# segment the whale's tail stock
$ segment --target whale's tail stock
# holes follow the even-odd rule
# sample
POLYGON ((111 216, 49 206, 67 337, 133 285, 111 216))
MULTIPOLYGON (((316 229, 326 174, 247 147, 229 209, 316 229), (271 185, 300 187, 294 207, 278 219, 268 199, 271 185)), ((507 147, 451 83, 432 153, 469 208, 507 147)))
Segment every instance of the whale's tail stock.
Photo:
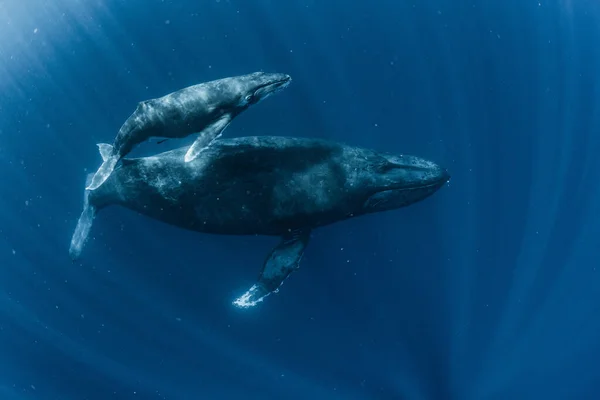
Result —
MULTIPOLYGON (((84 189, 83 209, 72 237, 69 252, 70 256, 73 261, 77 259, 80 255, 87 239, 94 219, 96 214, 96 208, 90 204, 89 199, 90 190, 84 189)), ((88 174, 86 181, 86 188, 92 182, 93 174, 88 174)))

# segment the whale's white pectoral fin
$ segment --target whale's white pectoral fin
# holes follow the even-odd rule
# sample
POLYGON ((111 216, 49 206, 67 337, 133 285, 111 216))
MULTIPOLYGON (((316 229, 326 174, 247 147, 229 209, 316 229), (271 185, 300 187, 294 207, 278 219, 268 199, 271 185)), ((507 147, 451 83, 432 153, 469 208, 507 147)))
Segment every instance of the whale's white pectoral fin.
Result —
POLYGON ((262 288, 255 283, 250 289, 232 303, 239 308, 248 308, 253 307, 264 300, 264 298, 271 293, 267 292, 262 288))
POLYGON ((190 162, 197 158, 197 156, 215 140, 219 138, 232 120, 231 115, 225 114, 219 119, 207 127, 199 133, 197 138, 185 154, 185 162, 190 162))
POLYGON ((283 238, 281 243, 274 248, 265 263, 258 280, 249 290, 232 303, 239 308, 247 308, 254 307, 272 293, 277 292, 284 280, 295 270, 299 268, 299 264, 309 240, 310 234, 310 230, 303 230, 292 234, 283 238))

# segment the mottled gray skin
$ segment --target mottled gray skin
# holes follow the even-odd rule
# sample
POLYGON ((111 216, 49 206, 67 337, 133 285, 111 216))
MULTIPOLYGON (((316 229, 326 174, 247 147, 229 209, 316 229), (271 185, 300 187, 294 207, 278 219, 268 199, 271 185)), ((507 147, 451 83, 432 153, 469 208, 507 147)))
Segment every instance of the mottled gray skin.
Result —
POLYGON ((280 236, 283 240, 269 254, 257 281, 246 293, 233 302, 237 307, 253 307, 279 288, 284 280, 298 268, 312 229, 361 215, 404 207, 430 196, 448 181, 449 173, 434 163, 414 156, 386 155, 371 150, 315 139, 276 137, 245 137, 216 141, 198 158, 190 162, 184 162, 185 147, 150 157, 124 160, 104 184, 94 191, 85 191, 84 208, 72 238, 70 252, 73 259, 80 255, 97 211, 111 205, 120 205, 155 219, 189 230, 215 234, 280 236))
POLYGON ((384 155, 371 150, 347 146, 322 140, 278 137, 245 137, 216 141, 202 157, 189 163, 183 161, 184 148, 149 157, 122 160, 124 165, 116 169, 104 185, 90 194, 90 201, 98 210, 108 205, 117 204, 153 218, 182 228, 206 233, 240 235, 284 235, 291 231, 318 227, 363 214, 406 206, 431 195, 449 179, 446 172, 435 164, 417 157, 384 155))
POLYGON ((288 75, 277 73, 266 73, 259 72, 248 75, 226 78, 189 87, 159 98, 141 102, 135 111, 122 126, 112 146, 107 144, 98 144, 103 162, 88 184, 87 190, 95 190, 103 184, 110 175, 121 158, 132 150, 134 146, 152 137, 181 138, 196 133, 197 137, 184 156, 186 163, 194 160, 221 135, 235 117, 244 110, 286 87, 292 79, 288 75))
POLYGON ((125 122, 120 129, 115 139, 113 146, 114 153, 121 157, 127 154, 138 144, 152 137, 175 138, 183 138, 194 133, 200 132, 227 113, 232 119, 248 108, 274 93, 286 87, 291 80, 290 76, 282 73, 271 73, 257 72, 251 74, 226 78, 203 83, 182 89, 159 98, 147 100, 139 103, 135 111, 125 122))

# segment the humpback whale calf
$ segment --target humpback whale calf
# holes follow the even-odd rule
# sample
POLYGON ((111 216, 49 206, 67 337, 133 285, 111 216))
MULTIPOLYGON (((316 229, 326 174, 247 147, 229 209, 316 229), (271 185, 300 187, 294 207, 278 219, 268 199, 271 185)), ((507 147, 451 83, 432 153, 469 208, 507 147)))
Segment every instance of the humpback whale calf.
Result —
POLYGON ((140 102, 134 112, 121 127, 112 145, 102 143, 98 145, 103 162, 88 186, 87 190, 95 190, 107 179, 120 159, 130 152, 136 145, 152 137, 175 138, 183 138, 194 133, 199 135, 185 154, 185 162, 191 161, 214 140, 219 137, 236 116, 251 106, 288 86, 292 79, 288 74, 256 72, 247 75, 225 78, 203 83, 185 88, 161 97, 140 102))
POLYGON ((281 241, 268 256, 256 283, 233 303, 239 307, 253 307, 271 293, 276 292, 284 280, 297 268, 308 243, 311 230, 353 217, 404 207, 427 198, 443 186, 450 179, 447 171, 431 161, 408 155, 388 155, 371 150, 317 139, 263 136, 216 140, 200 157, 188 163, 184 162, 185 147, 153 156, 140 158, 125 158, 103 185, 96 190, 84 192, 84 207, 73 236, 69 252, 73 260, 79 257, 97 212, 110 205, 119 205, 144 215, 181 228, 204 233, 238 235, 268 235, 281 237, 281 241))

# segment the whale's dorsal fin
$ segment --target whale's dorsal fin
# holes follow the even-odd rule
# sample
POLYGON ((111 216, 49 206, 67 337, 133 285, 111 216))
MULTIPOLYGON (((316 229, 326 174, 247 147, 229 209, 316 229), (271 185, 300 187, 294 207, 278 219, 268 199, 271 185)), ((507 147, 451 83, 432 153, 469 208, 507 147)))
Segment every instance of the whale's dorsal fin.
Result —
POLYGON ((245 293, 233 302, 234 305, 241 308, 247 308, 252 307, 263 301, 265 297, 275 292, 276 293, 283 282, 293 271, 299 268, 299 264, 310 237, 310 230, 303 230, 295 231, 290 234, 283 237, 281 242, 272 250, 264 265, 257 282, 245 293))
POLYGON ((233 117, 229 114, 224 114, 223 116, 208 126, 198 134, 198 137, 188 150, 185 156, 185 162, 193 161, 197 156, 213 142, 220 137, 231 121, 233 117))
POLYGON ((145 100, 137 103, 136 111, 142 109, 147 106, 150 102, 152 100, 145 100))

